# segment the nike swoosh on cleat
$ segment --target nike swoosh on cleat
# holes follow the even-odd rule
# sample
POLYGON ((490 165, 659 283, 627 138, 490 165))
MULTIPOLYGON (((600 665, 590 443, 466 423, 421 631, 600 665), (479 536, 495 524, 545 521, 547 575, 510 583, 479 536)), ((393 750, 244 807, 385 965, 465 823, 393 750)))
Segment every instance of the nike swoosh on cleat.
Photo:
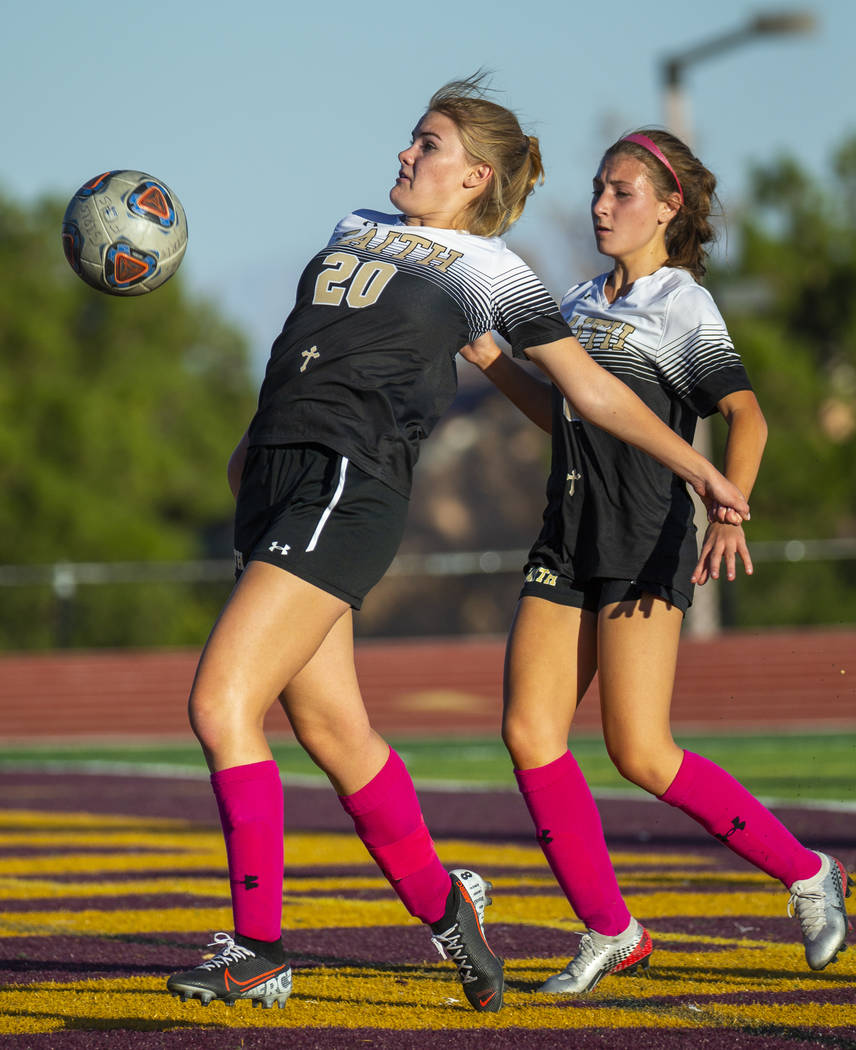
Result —
POLYGON ((230 983, 241 989, 246 989, 256 984, 261 983, 283 971, 285 967, 279 966, 270 971, 245 981, 241 981, 233 977, 227 968, 224 974, 225 988, 229 989, 230 983))
POLYGON ((479 998, 479 1005, 482 1007, 486 1006, 496 995, 496 992, 492 992, 490 995, 483 999, 479 998))

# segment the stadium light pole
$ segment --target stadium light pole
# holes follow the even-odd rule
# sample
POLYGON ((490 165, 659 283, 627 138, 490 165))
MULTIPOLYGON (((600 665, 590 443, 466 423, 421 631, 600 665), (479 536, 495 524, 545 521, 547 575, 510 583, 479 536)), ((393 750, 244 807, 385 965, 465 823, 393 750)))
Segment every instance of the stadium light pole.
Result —
MULTIPOLYGON (((686 98, 685 74, 690 67, 756 40, 774 36, 812 33, 816 24, 815 15, 808 9, 759 13, 737 28, 706 39, 682 51, 666 56, 660 64, 665 124, 667 128, 692 147, 693 137, 686 98)), ((687 634, 696 637, 711 637, 720 630, 720 618, 716 586, 712 581, 701 588, 696 588, 694 600, 686 619, 687 634)), ((699 420, 694 444, 699 451, 710 459, 712 451, 712 433, 709 419, 699 420)), ((696 525, 701 537, 708 523, 703 505, 696 499, 696 525)))
POLYGON ((692 138, 686 103, 684 80, 686 70, 692 66, 757 39, 774 36, 804 34, 814 31, 817 17, 809 10, 792 10, 762 13, 754 16, 741 26, 704 40, 682 51, 665 57, 661 62, 661 74, 664 91, 665 125, 690 144, 692 138))

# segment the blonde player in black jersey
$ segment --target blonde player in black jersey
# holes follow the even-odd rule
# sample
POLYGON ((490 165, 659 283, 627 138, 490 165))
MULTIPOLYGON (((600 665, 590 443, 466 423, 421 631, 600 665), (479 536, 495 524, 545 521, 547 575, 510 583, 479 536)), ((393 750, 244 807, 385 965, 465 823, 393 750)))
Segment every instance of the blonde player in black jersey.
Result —
POLYGON ((207 758, 226 843, 235 930, 215 937, 213 959, 168 979, 168 989, 184 998, 285 1004, 292 982, 281 939, 283 876, 283 797, 280 776, 263 731, 264 714, 278 698, 299 741, 330 779, 363 842, 411 914, 430 926, 438 949, 456 964, 467 1000, 475 1010, 496 1011, 503 1005, 503 968, 483 937, 482 920, 489 884, 471 870, 446 871, 438 859, 404 763, 370 726, 353 667, 352 611, 390 565, 403 529, 412 471, 421 443, 455 395, 455 354, 484 332, 498 327, 516 351, 538 363, 582 413, 631 442, 642 445, 693 484, 715 515, 737 521, 749 511, 741 493, 582 350, 537 278, 498 238, 516 219, 543 172, 537 140, 524 135, 512 112, 486 99, 473 81, 452 84, 435 94, 402 153, 390 198, 398 214, 358 211, 340 221, 330 242, 310 260, 298 286, 296 303, 272 349, 255 417, 229 463, 230 482, 237 497, 235 540, 238 581, 202 653, 190 699, 190 721, 207 758))
MULTIPOLYGON (((550 389, 516 366, 487 335, 464 353, 553 438, 553 457, 543 529, 532 549, 507 648, 503 734, 544 854, 585 931, 568 966, 538 988, 544 993, 577 994, 592 989, 605 974, 647 966, 653 945, 647 931, 631 916, 619 890, 592 795, 567 745, 577 705, 598 671, 603 731, 609 755, 624 777, 688 814, 724 844, 784 884, 800 919, 807 961, 812 969, 823 969, 843 947, 848 927, 844 897, 849 894, 848 877, 839 860, 804 848, 746 789, 715 764, 676 745, 670 730, 670 710, 681 625, 694 586, 719 577, 723 560, 728 580, 735 577, 738 558, 750 574, 752 565, 741 525, 713 521, 697 552, 692 506, 685 487, 670 470, 580 417, 580 406, 562 390, 550 389)), ((570 289, 561 309, 572 331, 596 361, 621 378, 675 431, 691 441, 698 417, 719 411, 729 425, 724 472, 748 497, 756 478, 768 429, 716 305, 702 286, 715 178, 681 141, 664 131, 646 130, 619 139, 604 155, 595 178, 591 210, 597 248, 614 262, 610 271, 570 289)))

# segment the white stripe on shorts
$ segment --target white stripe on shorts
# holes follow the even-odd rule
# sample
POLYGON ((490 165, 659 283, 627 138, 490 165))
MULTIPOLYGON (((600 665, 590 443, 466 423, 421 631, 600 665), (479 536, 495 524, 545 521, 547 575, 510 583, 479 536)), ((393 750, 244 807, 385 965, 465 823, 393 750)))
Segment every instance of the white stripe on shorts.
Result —
POLYGON ((331 501, 325 509, 319 521, 315 531, 305 551, 310 552, 314 550, 327 521, 342 495, 345 483, 346 473, 349 462, 348 457, 341 457, 339 479, 337 487, 331 501))

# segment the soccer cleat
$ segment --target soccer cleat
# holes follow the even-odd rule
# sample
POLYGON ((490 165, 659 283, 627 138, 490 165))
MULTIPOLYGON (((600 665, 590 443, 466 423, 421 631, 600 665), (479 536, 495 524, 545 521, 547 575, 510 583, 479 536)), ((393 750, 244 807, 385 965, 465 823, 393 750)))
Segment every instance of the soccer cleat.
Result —
POLYGON ((607 937, 589 929, 581 936, 577 953, 562 972, 552 976, 537 990, 542 993, 555 994, 581 994, 592 990, 605 975, 619 972, 632 973, 641 967, 647 976, 653 947, 650 935, 635 919, 631 919, 629 926, 622 934, 607 937))
POLYGON ((788 915, 796 914, 800 921, 807 963, 812 970, 820 970, 836 959, 838 952, 845 950, 847 933, 852 928, 846 913, 845 897, 850 896, 852 881, 841 862, 822 853, 817 853, 821 860, 821 870, 812 878, 795 882, 789 887, 791 895, 788 904, 788 915))
POLYGON ((480 1012, 498 1012, 503 1004, 504 979, 502 962, 489 947, 485 938, 482 925, 486 905, 492 902, 487 892, 492 885, 474 872, 464 869, 454 869, 450 874, 452 883, 444 918, 430 925, 434 934, 432 940, 442 958, 450 958, 457 967, 465 995, 473 1008, 480 1012))
POLYGON ((228 933, 216 933, 210 948, 220 948, 213 958, 190 970, 173 975, 167 980, 167 989, 185 1002, 191 999, 199 999, 204 1007, 214 1000, 220 1000, 232 1007, 237 1000, 250 999, 254 1007, 261 1004, 263 1008, 272 1008, 275 1002, 282 1009, 291 993, 292 979, 290 967, 285 963, 275 964, 237 943, 228 933))

